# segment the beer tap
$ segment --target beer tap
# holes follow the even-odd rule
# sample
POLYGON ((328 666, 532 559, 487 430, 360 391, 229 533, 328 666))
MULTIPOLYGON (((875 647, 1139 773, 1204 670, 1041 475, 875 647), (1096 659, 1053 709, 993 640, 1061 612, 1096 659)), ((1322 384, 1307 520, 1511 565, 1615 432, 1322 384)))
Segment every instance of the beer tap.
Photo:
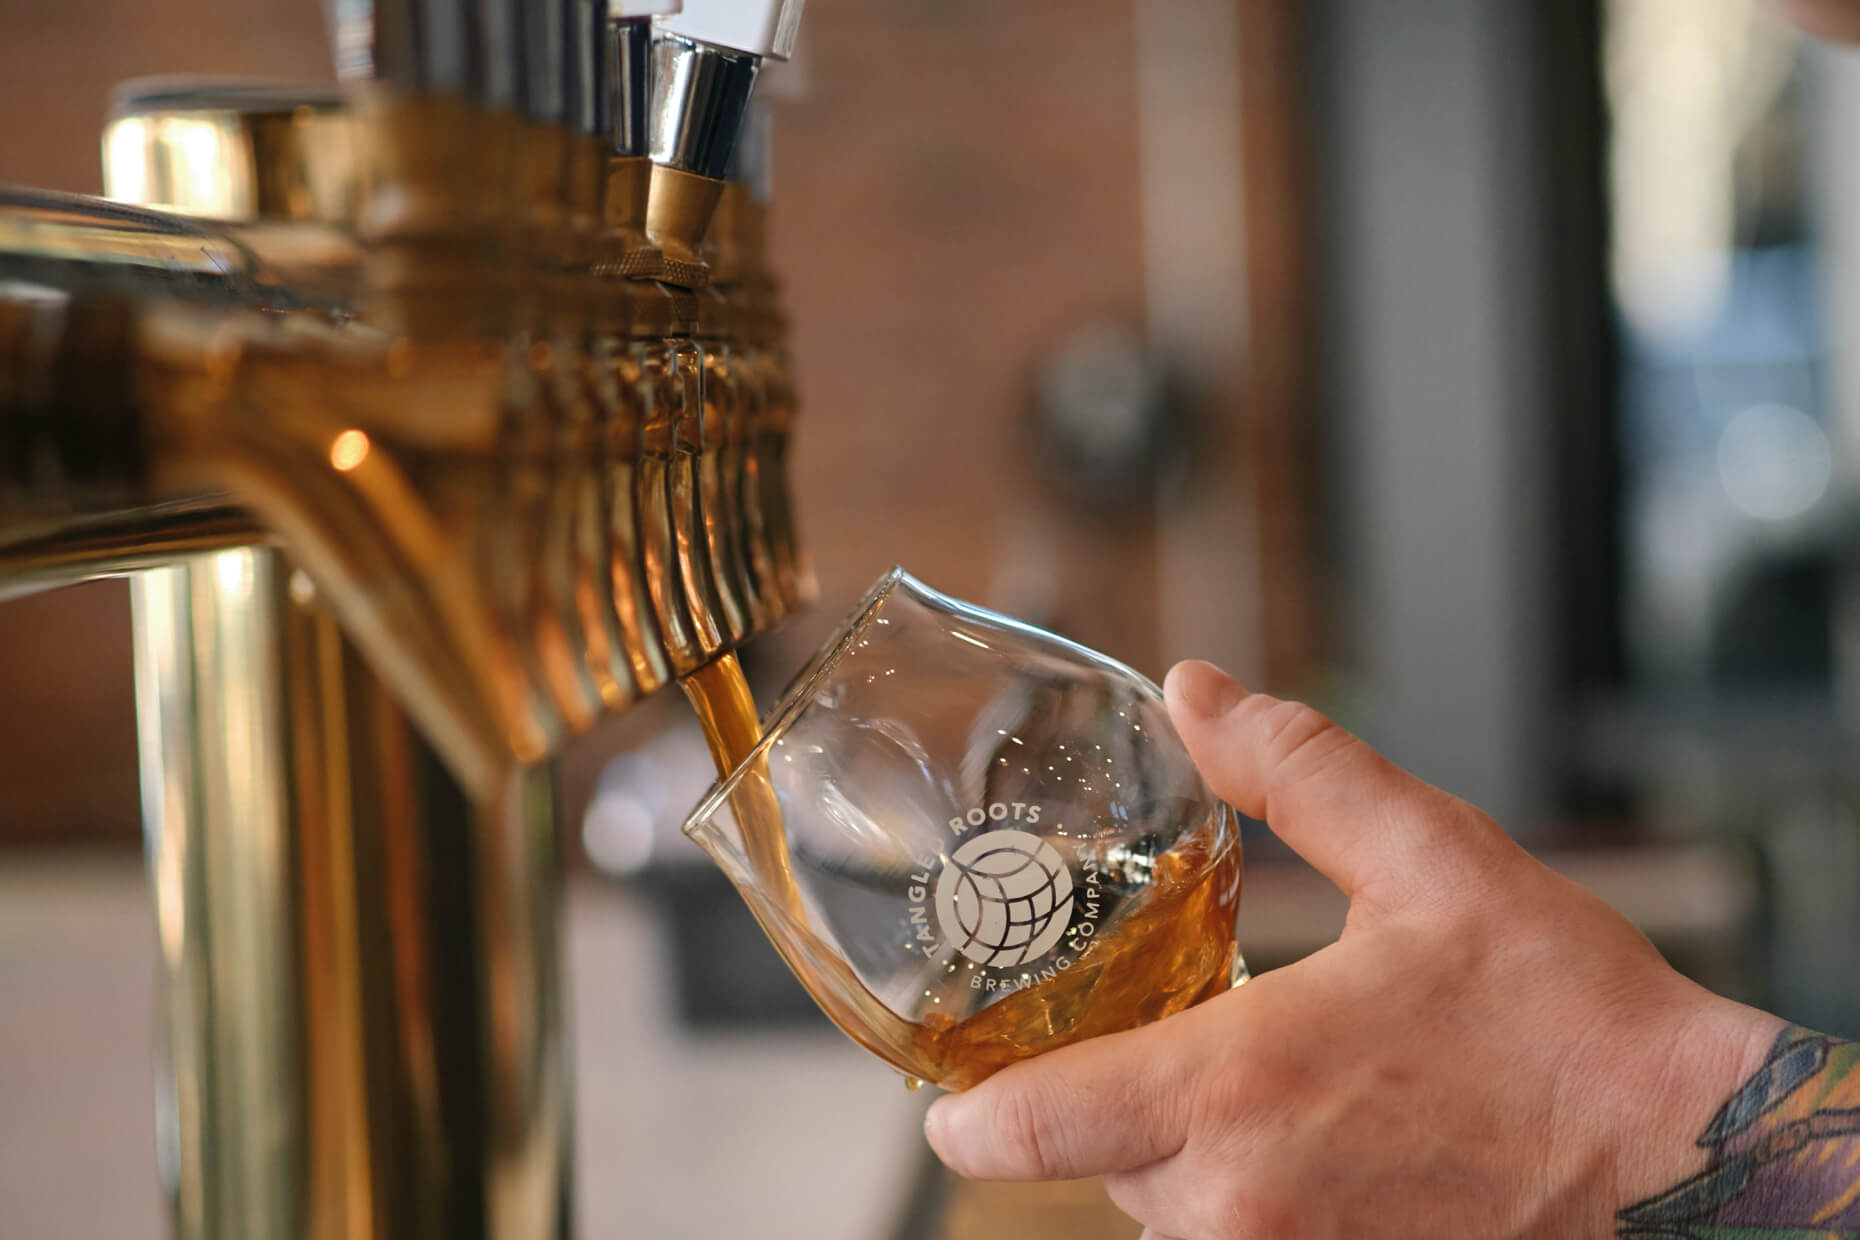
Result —
POLYGON ((765 590, 773 565, 766 556, 760 556, 756 536, 760 522, 744 503, 748 447, 766 411, 761 373, 751 364, 750 338, 753 333, 754 295, 743 283, 742 253, 730 231, 732 224, 727 207, 740 193, 745 167, 765 162, 766 135, 766 108, 751 104, 725 172, 725 189, 700 249, 711 278, 699 293, 698 339, 704 351, 706 429, 712 442, 710 485, 722 495, 721 510, 736 517, 710 531, 718 559, 725 564, 746 622, 755 630, 770 628, 782 612, 765 590))
POLYGON ((616 674, 614 631, 606 622, 598 598, 579 588, 574 525, 581 480, 591 475, 586 455, 592 442, 592 409, 584 380, 586 343, 576 331, 585 321, 577 304, 579 243, 571 223, 570 181, 585 182, 572 156, 599 156, 575 138, 568 121, 581 110, 579 74, 570 51, 570 32, 584 27, 585 0, 552 0, 520 6, 515 53, 519 110, 514 212, 527 296, 517 308, 519 326, 509 342, 502 474, 510 520, 496 531, 517 586, 511 627, 532 637, 524 648, 532 678, 546 686, 554 709, 571 735, 586 730, 604 709, 621 707, 637 696, 633 685, 616 674))
POLYGON ((146 837, 162 943, 168 1051, 163 1116, 176 1233, 188 1240, 481 1236, 490 1240, 557 1240, 568 1231, 569 1097, 560 989, 559 872, 549 761, 566 739, 733 648, 792 609, 802 592, 780 470, 792 389, 770 279, 723 248, 714 296, 700 251, 761 56, 786 54, 800 5, 672 0, 332 0, 329 17, 343 93, 215 89, 144 92, 125 102, 106 140, 112 202, 0 190, 0 596, 98 575, 132 573, 146 837))
POLYGON ((767 212, 772 193, 771 116, 767 103, 757 99, 749 108, 709 237, 715 284, 730 300, 734 357, 749 411, 744 420, 744 443, 738 469, 742 498, 739 509, 747 552, 764 612, 778 622, 809 600, 815 584, 796 539, 786 477, 787 447, 794 417, 795 389, 792 360, 786 348, 786 323, 780 307, 780 287, 770 268, 767 251, 767 212))
MULTIPOLYGON (((654 19, 678 14, 681 0, 609 0, 610 17, 605 52, 607 91, 606 131, 609 135, 609 169, 605 206, 612 250, 602 258, 596 269, 643 279, 656 279, 665 274, 663 254, 649 240, 646 229, 652 172, 651 143, 652 59, 654 19)), ((676 282, 688 285, 697 273, 674 272, 689 277, 676 282)))
MULTIPOLYGON (((650 136, 652 165, 647 221, 648 238, 659 254, 659 279, 667 284, 702 290, 709 278, 703 240, 720 199, 761 63, 767 56, 786 57, 792 50, 799 3, 692 0, 679 14, 658 20, 653 44, 650 136)), ((671 413, 672 516, 684 597, 691 605, 691 626, 705 662, 778 619, 756 577, 739 509, 742 446, 746 443, 751 410, 742 381, 730 366, 728 301, 706 294, 695 301, 695 349, 673 356, 679 374, 694 363, 697 371, 673 391, 684 396, 671 413)), ((652 421, 648 421, 648 442, 657 442, 652 421)))
MULTIPOLYGON (((651 176, 649 103, 652 95, 652 25, 656 16, 678 12, 677 0, 610 0, 611 19, 606 40, 608 167, 605 226, 594 271, 605 279, 603 304, 613 307, 612 332, 601 343, 608 356, 601 373, 610 381, 605 401, 607 474, 612 496, 612 536, 616 602, 627 630, 652 635, 653 666, 636 669, 654 686, 701 666, 723 648, 707 577, 681 548, 689 543, 679 535, 691 527, 693 462, 679 450, 675 427, 700 401, 702 355, 689 338, 697 307, 688 289, 666 281, 664 256, 646 234, 651 176)), ((702 273, 676 267, 669 275, 689 281, 702 273)))
POLYGON ((714 658, 740 634, 725 635, 711 561, 700 553, 692 532, 701 526, 695 427, 701 415, 702 354, 691 338, 697 306, 688 286, 702 281, 702 269, 668 260, 647 234, 653 163, 650 159, 653 20, 679 10, 676 0, 612 0, 607 40, 609 165, 606 231, 597 272, 626 278, 615 284, 613 301, 621 315, 611 363, 616 402, 610 409, 609 455, 615 496, 632 500, 616 507, 615 546, 630 552, 638 626, 658 633, 664 657, 661 674, 684 675, 714 658))
POLYGON ((675 263, 703 269, 696 251, 724 189, 725 175, 763 59, 786 59, 792 54, 805 0, 691 0, 680 14, 659 20, 654 45, 651 151, 654 162, 648 232, 666 256, 668 272, 675 263))

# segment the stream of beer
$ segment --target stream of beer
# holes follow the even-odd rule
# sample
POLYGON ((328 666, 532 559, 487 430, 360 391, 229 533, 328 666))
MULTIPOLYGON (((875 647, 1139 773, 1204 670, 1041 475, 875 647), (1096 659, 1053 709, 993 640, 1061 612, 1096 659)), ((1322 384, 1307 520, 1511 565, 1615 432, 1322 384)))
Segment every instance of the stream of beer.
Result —
MULTIPOLYGON (((698 718, 720 780, 726 779, 749 758, 762 738, 754 695, 735 653, 731 652, 701 667, 680 682, 698 718)), ((737 816, 748 860, 759 880, 769 888, 769 894, 795 921, 805 924, 791 869, 779 805, 763 770, 753 770, 738 782, 730 807, 737 816)))
MULTIPOLYGON (((816 1001, 845 1033, 905 1074, 908 1088, 920 1087, 920 1071, 909 1055, 915 1027, 902 1020, 869 991, 851 969, 813 935, 794 880, 780 806, 763 766, 745 771, 732 790, 730 803, 757 886, 741 892, 781 955, 816 1001)), ((720 779, 726 779, 750 758, 762 737, 753 693, 735 653, 728 653, 692 673, 680 682, 697 716, 720 779)))

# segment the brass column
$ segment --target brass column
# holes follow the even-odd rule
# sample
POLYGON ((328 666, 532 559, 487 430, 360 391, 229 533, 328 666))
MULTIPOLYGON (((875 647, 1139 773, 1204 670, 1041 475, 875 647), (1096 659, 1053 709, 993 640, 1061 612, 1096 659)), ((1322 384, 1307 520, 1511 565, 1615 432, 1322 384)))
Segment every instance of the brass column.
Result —
MULTIPOLYGON (((132 576, 145 835, 164 967, 163 1057, 158 1112, 160 1158, 178 1240, 358 1240, 369 1237, 543 1240, 568 1234, 568 1086, 562 1023, 558 862, 550 770, 516 770, 476 808, 349 641, 310 579, 275 547, 245 544, 191 556, 132 576)), ((158 95, 130 98, 107 140, 111 190, 135 186, 161 206, 284 221, 305 204, 356 202, 335 99, 219 87, 190 90, 165 84, 158 95), (188 186, 212 186, 225 203, 189 200, 188 186), (189 151, 211 157, 215 167, 188 169, 189 151)))
POLYGON ((134 577, 137 689, 148 849, 164 969, 166 1047, 160 1141, 177 1238, 552 1237, 566 1235, 567 1082, 561 1026, 559 871, 548 771, 514 774, 501 801, 477 813, 340 631, 308 579, 271 548, 241 547, 190 558, 134 577))
POLYGON ((280 555, 260 548, 238 548, 139 573, 132 579, 138 717, 147 860, 155 901, 163 973, 161 1030, 164 1061, 158 1073, 158 1151, 172 1203, 176 1237, 291 1235, 307 1201, 298 1141, 305 1126, 294 855, 296 840, 289 754, 285 749, 281 616, 275 597, 280 555))

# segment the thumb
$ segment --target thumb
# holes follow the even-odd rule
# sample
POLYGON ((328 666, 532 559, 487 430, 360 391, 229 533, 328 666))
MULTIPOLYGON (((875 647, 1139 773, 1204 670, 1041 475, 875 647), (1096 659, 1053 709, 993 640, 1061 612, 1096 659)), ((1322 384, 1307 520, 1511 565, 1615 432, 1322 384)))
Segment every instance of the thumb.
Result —
POLYGON ((1193 759, 1218 796, 1247 815, 1264 820, 1278 836, 1352 898, 1372 888, 1384 902, 1457 868, 1515 847, 1485 814, 1406 773, 1309 706, 1249 692, 1210 663, 1191 661, 1174 666, 1165 683, 1165 696, 1174 723, 1193 759))

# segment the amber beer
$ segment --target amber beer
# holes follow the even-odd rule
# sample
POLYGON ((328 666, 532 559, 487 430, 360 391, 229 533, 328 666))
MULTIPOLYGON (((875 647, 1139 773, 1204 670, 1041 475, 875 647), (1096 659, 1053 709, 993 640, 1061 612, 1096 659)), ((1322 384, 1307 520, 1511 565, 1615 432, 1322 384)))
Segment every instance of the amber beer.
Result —
POLYGON ((1095 1036, 1129 1029, 1172 1015, 1230 987, 1236 950, 1235 921, 1241 874, 1241 853, 1231 847, 1213 868, 1192 848, 1164 855, 1153 882, 1160 890, 1143 909, 1124 921, 1075 967, 1012 993, 961 1021, 931 1015, 912 1034, 911 1055, 926 1070, 922 1075, 953 1089, 967 1088, 1013 1062, 1095 1036))
MULTIPOLYGON (((900 1018, 870 993, 844 962, 830 955, 807 955, 776 942, 791 968, 842 1030, 905 1074, 914 1089, 919 1078, 953 1089, 968 1088, 1013 1062, 1092 1037, 1133 1028, 1175 1014, 1230 987, 1236 964, 1235 920, 1243 867, 1238 846, 1210 859, 1204 842, 1213 832, 1187 831, 1188 844, 1156 857, 1141 908, 1107 925, 1104 934, 1062 972, 1033 961, 1021 975, 1009 977, 1005 995, 990 1002, 964 993, 980 984, 974 972, 953 968, 941 996, 964 1017, 929 1011, 920 1024, 900 1018)), ((735 656, 726 655, 683 680, 721 775, 726 776, 749 757, 760 736, 752 695, 735 656)), ((772 895, 743 892, 764 925, 805 924, 790 872, 782 821, 772 795, 737 803, 750 858, 772 895)))

